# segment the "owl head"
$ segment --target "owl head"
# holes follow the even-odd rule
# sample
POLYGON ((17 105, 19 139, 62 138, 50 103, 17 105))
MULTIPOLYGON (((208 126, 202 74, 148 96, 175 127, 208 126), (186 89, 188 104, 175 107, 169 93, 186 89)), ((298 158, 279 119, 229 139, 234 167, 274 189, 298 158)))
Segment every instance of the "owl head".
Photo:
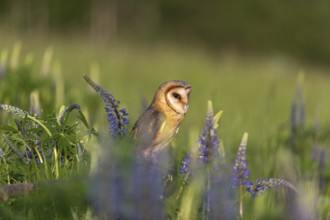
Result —
POLYGON ((183 81, 177 80, 171 80, 160 85, 160 86, 157 91, 153 100, 152 104, 161 105, 162 110, 173 111, 177 113, 178 114, 184 114, 186 113, 188 109, 189 95, 191 91, 191 86, 187 83, 183 81))

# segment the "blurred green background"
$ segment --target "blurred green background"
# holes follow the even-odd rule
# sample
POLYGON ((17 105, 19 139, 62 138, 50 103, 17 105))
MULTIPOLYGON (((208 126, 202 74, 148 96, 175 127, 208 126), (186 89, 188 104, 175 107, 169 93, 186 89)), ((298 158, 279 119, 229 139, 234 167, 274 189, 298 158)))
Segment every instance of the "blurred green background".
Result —
POLYGON ((264 54, 286 54, 304 60, 327 63, 330 61, 330 44, 328 40, 330 36, 330 16, 329 12, 330 2, 321 0, 300 2, 295 0, 266 2, 261 0, 243 1, 231 1, 227 0, 202 2, 193 0, 142 0, 138 1, 130 0, 95 0, 73 0, 69 1, 61 0, 0 0, 0 13, 1 37, 9 31, 18 36, 26 35, 34 37, 36 33, 49 38, 56 36, 68 37, 69 35, 93 41, 111 42, 125 39, 142 41, 146 43, 168 41, 191 46, 196 45, 204 47, 214 52, 218 52, 224 49, 242 52, 252 52, 264 54))

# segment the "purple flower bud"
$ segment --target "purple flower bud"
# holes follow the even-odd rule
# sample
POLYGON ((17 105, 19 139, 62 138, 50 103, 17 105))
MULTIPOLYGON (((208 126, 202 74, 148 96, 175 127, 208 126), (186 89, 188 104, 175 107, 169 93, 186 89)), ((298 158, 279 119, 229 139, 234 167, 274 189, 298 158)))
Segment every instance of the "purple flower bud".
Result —
POLYGON ((238 187, 236 186, 244 185, 247 187, 251 185, 251 183, 248 179, 250 172, 248 169, 248 165, 246 159, 246 150, 248 134, 246 132, 243 136, 242 140, 238 149, 237 155, 235 161, 233 168, 233 173, 232 186, 238 187))
POLYGON ((191 157, 190 154, 187 154, 181 164, 180 169, 180 173, 183 174, 187 174, 189 170, 190 165, 190 161, 191 157))
POLYGON ((122 114, 122 116, 127 116, 128 114, 126 110, 126 108, 121 109, 120 111, 122 114))

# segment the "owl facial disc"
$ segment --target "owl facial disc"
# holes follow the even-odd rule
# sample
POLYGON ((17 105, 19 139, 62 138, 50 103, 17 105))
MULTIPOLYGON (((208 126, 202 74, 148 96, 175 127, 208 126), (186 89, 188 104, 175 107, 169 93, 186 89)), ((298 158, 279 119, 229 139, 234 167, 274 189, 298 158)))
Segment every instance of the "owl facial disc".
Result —
POLYGON ((180 114, 184 114, 187 112, 188 108, 189 94, 191 90, 191 87, 189 86, 184 87, 182 86, 176 86, 178 87, 169 88, 167 93, 166 96, 166 101, 168 105, 169 105, 171 109, 180 114))

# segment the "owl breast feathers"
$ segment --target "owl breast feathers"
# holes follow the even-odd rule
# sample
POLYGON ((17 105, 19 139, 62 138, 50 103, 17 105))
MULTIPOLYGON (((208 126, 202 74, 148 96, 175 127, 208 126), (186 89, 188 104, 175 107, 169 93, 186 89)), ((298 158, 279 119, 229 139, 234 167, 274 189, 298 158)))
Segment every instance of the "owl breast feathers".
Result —
POLYGON ((177 80, 174 80, 163 83, 158 89, 150 105, 143 113, 134 125, 131 132, 132 139, 136 142, 138 153, 144 157, 147 158, 155 157, 160 150, 167 146, 177 132, 182 121, 188 109, 189 95, 191 90, 191 86, 185 82, 177 80))

